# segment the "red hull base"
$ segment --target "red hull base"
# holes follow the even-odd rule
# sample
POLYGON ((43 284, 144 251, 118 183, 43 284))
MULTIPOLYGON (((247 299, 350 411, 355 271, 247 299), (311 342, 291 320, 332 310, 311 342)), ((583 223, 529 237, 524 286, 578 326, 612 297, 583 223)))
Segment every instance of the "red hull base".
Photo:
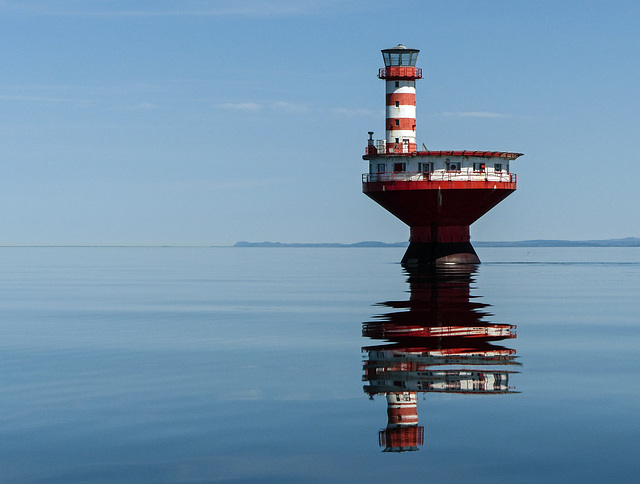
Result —
POLYGON ((470 242, 469 226, 515 190, 515 182, 465 182, 443 181, 384 181, 384 182, 363 182, 363 192, 398 218, 411 227, 410 245, 402 260, 403 265, 412 266, 421 266, 445 264, 476 264, 480 261, 470 242))

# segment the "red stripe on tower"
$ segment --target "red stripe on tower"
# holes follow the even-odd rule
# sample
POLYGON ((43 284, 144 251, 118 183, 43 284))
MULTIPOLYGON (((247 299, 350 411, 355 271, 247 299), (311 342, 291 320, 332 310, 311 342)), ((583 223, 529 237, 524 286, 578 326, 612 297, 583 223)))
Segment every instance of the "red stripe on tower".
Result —
POLYGON ((411 95, 412 94, 398 93, 387 94, 387 99, 386 106, 410 105, 414 105, 415 107, 416 102, 415 98, 415 94, 411 95))
POLYGON ((386 121, 388 131, 398 131, 402 130, 405 131, 407 130, 415 132, 415 118, 387 118, 386 121))

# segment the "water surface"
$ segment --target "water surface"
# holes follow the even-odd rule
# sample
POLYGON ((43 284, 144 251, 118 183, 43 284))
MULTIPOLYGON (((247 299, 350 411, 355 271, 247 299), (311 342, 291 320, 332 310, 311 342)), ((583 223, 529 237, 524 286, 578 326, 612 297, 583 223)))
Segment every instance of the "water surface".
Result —
POLYGON ((632 248, 479 248, 483 264, 456 283, 411 280, 398 263, 404 249, 379 248, 0 248, 0 256, 0 472, 6 482, 314 482, 381 481, 402 478, 440 482, 572 482, 635 481, 638 471, 635 444, 640 431, 639 326, 640 249, 632 248), (398 452, 388 449, 387 394, 413 393, 421 438, 413 450, 398 452), (407 362, 421 351, 416 367, 392 367, 386 392, 367 392, 370 349, 392 345, 407 362), (409 341, 393 333, 400 322, 419 332, 409 341), (476 335, 433 336, 444 329, 476 335))

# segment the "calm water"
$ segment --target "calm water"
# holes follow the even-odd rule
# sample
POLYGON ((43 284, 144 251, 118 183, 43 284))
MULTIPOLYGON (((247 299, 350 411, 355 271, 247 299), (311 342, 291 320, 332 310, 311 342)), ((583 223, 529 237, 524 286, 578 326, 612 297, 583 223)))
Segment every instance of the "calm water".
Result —
POLYGON ((637 482, 640 467, 636 445, 640 430, 640 249, 477 249, 483 263, 475 272, 428 276, 408 275, 398 263, 403 249, 100 248, 0 248, 0 481, 9 483, 142 482, 379 482, 403 479, 419 482, 637 482))

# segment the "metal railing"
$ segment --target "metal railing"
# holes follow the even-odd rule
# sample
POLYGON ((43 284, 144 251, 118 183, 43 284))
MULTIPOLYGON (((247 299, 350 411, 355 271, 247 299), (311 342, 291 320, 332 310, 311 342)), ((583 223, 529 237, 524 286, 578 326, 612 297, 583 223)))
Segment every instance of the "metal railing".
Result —
POLYGON ((413 155, 417 154, 417 150, 415 148, 415 143, 412 143, 414 149, 409 150, 409 143, 395 143, 387 149, 387 144, 386 140, 375 140, 375 144, 368 145, 365 149, 365 155, 375 155, 379 156, 383 155, 402 156, 413 155))
POLYGON ((381 79, 422 79, 422 68, 418 68, 410 66, 390 66, 385 68, 380 68, 378 76, 381 79))
POLYGON ((362 179, 363 183, 374 182, 406 181, 480 181, 516 183, 517 178, 515 173, 487 171, 453 171, 437 170, 428 172, 394 172, 372 173, 366 173, 362 175, 362 179))
POLYGON ((439 156, 443 157, 452 156, 459 156, 485 158, 505 158, 513 160, 523 155, 521 153, 493 151, 453 150, 440 150, 436 151, 430 150, 425 150, 421 151, 415 150, 409 150, 404 143, 398 143, 393 145, 393 150, 387 148, 386 140, 375 140, 375 145, 367 145, 365 148, 365 156, 379 156, 383 157, 388 156, 439 156))

